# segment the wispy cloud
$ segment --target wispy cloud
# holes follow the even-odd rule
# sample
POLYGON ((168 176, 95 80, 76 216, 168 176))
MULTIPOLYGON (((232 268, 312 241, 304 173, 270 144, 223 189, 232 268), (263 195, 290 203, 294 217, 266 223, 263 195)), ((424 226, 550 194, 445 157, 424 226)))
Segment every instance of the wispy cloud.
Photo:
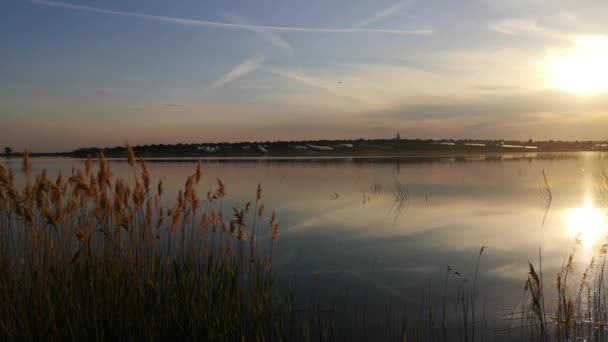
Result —
POLYGON ((504 34, 513 36, 528 35, 545 36, 550 35, 554 35, 554 32, 548 28, 541 25, 535 19, 531 18, 507 18, 495 22, 489 23, 489 27, 493 30, 504 34))
POLYGON ((204 27, 222 29, 251 31, 254 30, 266 30, 286 32, 300 32, 304 33, 308 32, 327 33, 373 33, 384 34, 407 35, 427 35, 435 33, 434 28, 424 28, 407 30, 401 29, 383 29, 361 28, 329 28, 307 27, 276 26, 262 25, 252 25, 200 20, 145 14, 133 12, 114 10, 110 10, 97 7, 78 5, 55 1, 47 0, 29 0, 30 2, 38 4, 76 10, 112 15, 126 16, 159 21, 188 26, 204 27))
POLYGON ((210 89, 215 89, 223 86, 238 79, 259 68, 263 61, 263 57, 257 56, 246 60, 243 62, 235 66, 230 70, 217 79, 210 87, 210 89))
POLYGON ((224 14, 224 18, 228 21, 235 24, 251 26, 250 31, 257 34, 270 43, 275 46, 276 46, 289 53, 293 53, 293 49, 289 43, 277 32, 273 30, 261 27, 250 25, 242 18, 238 16, 231 14, 224 14))
POLYGON ((412 2, 410 1, 402 1, 383 9, 361 20, 358 24, 354 25, 354 28, 360 28, 365 27, 382 19, 388 17, 401 11, 408 5, 412 2))
POLYGON ((577 29, 581 24, 576 13, 564 11, 561 11, 551 15, 506 18, 488 23, 490 29, 507 35, 516 36, 526 36, 542 38, 559 39, 566 39, 572 36, 572 31, 577 29))

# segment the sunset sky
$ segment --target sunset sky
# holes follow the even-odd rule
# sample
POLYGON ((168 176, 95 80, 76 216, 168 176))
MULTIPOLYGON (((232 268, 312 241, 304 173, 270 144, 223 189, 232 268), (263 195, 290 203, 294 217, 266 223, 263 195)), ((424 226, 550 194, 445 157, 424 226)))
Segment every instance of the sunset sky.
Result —
POLYGON ((61 2, 42 0, 3 0, 0 6, 0 146, 28 147, 35 151, 62 151, 87 146, 117 146, 127 139, 134 144, 209 142, 222 141, 392 137, 398 129, 403 138, 475 138, 595 140, 608 139, 608 29, 605 18, 608 8, 607 1, 515 0, 412 1, 310 0, 203 1, 199 0, 76 0, 61 2))

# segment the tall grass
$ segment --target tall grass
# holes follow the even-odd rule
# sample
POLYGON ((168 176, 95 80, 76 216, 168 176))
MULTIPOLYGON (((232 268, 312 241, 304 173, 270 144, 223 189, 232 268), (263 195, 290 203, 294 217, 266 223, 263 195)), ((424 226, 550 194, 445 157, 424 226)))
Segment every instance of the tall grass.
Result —
POLYGON ((33 175, 31 160, 26 152, 22 165, 24 185, 17 188, 14 172, 0 165, 0 340, 165 340, 175 338, 185 340, 260 340, 270 338, 287 341, 284 316, 291 307, 280 301, 274 290, 274 277, 271 271, 274 244, 278 238, 279 228, 273 212, 270 219, 264 214, 261 185, 257 190, 253 203, 232 207, 228 215, 222 205, 227 187, 218 178, 217 188, 201 198, 197 192, 202 175, 201 164, 188 179, 172 207, 162 207, 163 185, 161 181, 153 188, 145 161, 136 159, 131 148, 127 145, 129 164, 134 172, 132 182, 114 177, 108 161, 100 154, 98 170, 93 170, 93 161, 87 159, 84 170, 73 170, 70 175, 49 179, 47 171, 33 175))

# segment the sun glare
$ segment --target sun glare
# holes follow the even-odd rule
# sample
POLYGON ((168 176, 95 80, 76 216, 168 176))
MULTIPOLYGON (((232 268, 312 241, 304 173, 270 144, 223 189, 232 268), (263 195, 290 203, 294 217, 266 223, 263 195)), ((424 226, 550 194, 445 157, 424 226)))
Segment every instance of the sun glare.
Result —
POLYGON ((585 37, 577 40, 574 48, 566 52, 550 58, 548 65, 553 85, 558 89, 572 93, 581 94, 594 94, 608 92, 608 39, 600 37, 585 37))
POLYGON ((568 227, 572 235, 576 237, 576 239, 580 241, 583 246, 587 248, 592 246, 596 240, 605 234, 605 215, 601 210, 592 206, 591 202, 587 200, 583 207, 572 209, 568 214, 567 219, 568 227))

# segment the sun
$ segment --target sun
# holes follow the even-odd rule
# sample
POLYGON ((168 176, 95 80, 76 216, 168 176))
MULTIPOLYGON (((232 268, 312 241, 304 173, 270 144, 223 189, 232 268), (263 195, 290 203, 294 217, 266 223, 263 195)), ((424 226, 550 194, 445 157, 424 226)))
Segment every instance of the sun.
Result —
POLYGON ((563 91, 578 94, 595 94, 608 92, 608 39, 603 37, 583 37, 576 40, 575 46, 571 49, 556 55, 549 58, 548 65, 549 72, 554 87, 563 91))

